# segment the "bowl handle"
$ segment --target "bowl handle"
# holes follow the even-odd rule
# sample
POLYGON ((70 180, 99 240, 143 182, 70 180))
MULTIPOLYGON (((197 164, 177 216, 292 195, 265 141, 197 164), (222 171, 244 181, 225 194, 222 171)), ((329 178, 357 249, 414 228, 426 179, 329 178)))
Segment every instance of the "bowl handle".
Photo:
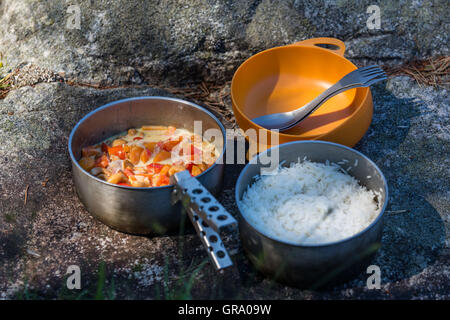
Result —
POLYGON ((291 45, 312 46, 319 47, 327 49, 332 51, 342 56, 344 56, 345 50, 346 48, 344 42, 335 38, 321 37, 319 38, 315 38, 307 39, 293 44, 291 45))

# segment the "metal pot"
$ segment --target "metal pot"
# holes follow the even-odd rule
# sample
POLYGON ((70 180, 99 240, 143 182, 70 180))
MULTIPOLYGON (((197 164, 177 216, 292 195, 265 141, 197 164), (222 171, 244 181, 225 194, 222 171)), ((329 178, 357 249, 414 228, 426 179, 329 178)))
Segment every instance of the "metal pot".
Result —
POLYGON ((347 280, 361 272, 373 256, 380 245, 383 220, 383 216, 388 200, 388 189, 386 181, 381 171, 372 161, 362 154, 350 148, 334 143, 319 141, 299 141, 283 144, 269 149, 255 157, 242 171, 236 183, 236 201, 240 211, 243 194, 253 182, 253 178, 260 173, 262 166, 260 158, 269 155, 273 152, 279 152, 279 160, 288 163, 295 162, 306 157, 309 161, 325 163, 327 161, 338 163, 344 159, 348 160, 350 165, 358 161, 358 165, 349 170, 349 174, 356 178, 360 184, 371 190, 375 190, 380 193, 380 197, 377 201, 381 207, 381 211, 375 220, 364 230, 348 238, 330 243, 301 245, 265 234, 264 230, 258 230, 249 223, 241 213, 239 213, 239 227, 241 240, 243 248, 250 260, 259 271, 268 276, 289 285, 300 287, 317 287, 327 284, 331 284, 347 280))
POLYGON ((224 227, 237 223, 214 198, 209 192, 216 195, 221 188, 224 168, 223 159, 226 146, 226 136, 224 127, 214 115, 205 109, 192 103, 178 99, 163 97, 137 97, 118 101, 107 104, 93 111, 80 120, 71 133, 69 140, 69 149, 76 192, 88 211, 103 223, 119 231, 135 234, 162 234, 178 228, 183 216, 182 203, 215 264, 219 268, 230 265, 231 261, 226 253, 216 231, 224 227), (95 144, 107 138, 131 128, 149 124, 170 125, 194 131, 194 121, 202 121, 202 130, 217 129, 222 133, 222 138, 211 141, 221 153, 215 164, 193 179, 187 171, 178 173, 172 177, 172 185, 159 187, 143 188, 128 187, 109 183, 90 174, 81 168, 77 161, 81 156, 82 147, 95 144), (209 239, 219 238, 215 242, 209 239))
MULTIPOLYGON (((224 138, 225 131, 221 123, 208 111, 192 103, 177 99, 162 97, 140 97, 116 101, 105 105, 93 111, 80 120, 72 131, 69 140, 69 151, 72 162, 73 178, 78 196, 90 213, 104 223, 119 231, 136 234, 163 233, 178 228, 181 217, 180 204, 173 206, 171 202, 172 186, 145 188, 138 188, 115 185, 94 177, 82 169, 77 161, 81 157, 81 147, 95 144, 107 138, 133 127, 138 127, 147 124, 171 125, 193 131, 194 121, 202 121, 204 128, 215 128, 221 130, 224 138)), ((223 176, 224 165, 221 159, 225 151, 226 143, 225 138, 222 141, 213 141, 216 147, 221 153, 217 163, 201 174, 197 178, 208 190, 215 194, 220 190, 223 176)))

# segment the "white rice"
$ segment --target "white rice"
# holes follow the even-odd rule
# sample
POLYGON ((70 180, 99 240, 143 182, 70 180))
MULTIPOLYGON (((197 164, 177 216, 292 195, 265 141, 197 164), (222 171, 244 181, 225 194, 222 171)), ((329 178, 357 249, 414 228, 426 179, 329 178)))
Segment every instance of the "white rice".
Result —
POLYGON ((273 175, 257 176, 254 184, 250 186, 244 194, 241 204, 242 213, 249 223, 264 234, 284 240, 300 244, 318 244, 336 241, 347 238, 363 230, 377 217, 380 209, 375 199, 378 194, 359 185, 357 180, 344 172, 338 165, 331 163, 322 164, 304 160, 301 162, 293 163, 288 167, 279 167, 273 175))

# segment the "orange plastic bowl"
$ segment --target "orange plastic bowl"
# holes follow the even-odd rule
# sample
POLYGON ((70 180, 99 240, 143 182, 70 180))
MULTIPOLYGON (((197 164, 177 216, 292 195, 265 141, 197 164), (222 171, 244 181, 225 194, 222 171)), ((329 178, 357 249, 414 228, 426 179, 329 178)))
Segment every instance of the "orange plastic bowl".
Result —
POLYGON ((250 143, 257 142, 258 153, 274 145, 299 140, 325 140, 352 147, 363 137, 371 122, 373 111, 372 95, 369 88, 359 88, 346 91, 330 99, 296 127, 282 133, 271 133, 278 138, 278 142, 272 139, 270 131, 252 122, 251 119, 262 115, 293 110, 304 105, 357 67, 344 57, 345 45, 342 41, 332 38, 313 38, 290 45, 268 49, 251 57, 240 66, 234 75, 231 86, 232 105, 237 123, 250 143), (248 134, 247 129, 254 129, 259 133, 267 136, 267 142, 262 141, 259 134, 256 142, 254 136, 248 134))

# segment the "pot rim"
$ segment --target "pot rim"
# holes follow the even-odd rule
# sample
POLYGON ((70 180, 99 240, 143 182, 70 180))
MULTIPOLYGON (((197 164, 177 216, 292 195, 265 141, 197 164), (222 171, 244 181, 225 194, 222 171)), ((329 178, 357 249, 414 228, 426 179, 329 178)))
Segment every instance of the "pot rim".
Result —
POLYGON ((330 133, 335 131, 345 125, 365 104, 368 98, 369 98, 370 88, 356 88, 357 92, 359 90, 363 92, 362 102, 358 105, 356 107, 353 113, 349 116, 338 126, 331 131, 316 135, 308 135, 302 136, 302 134, 292 134, 280 132, 275 132, 272 130, 267 129, 255 123, 244 113, 242 108, 236 101, 233 92, 237 90, 235 89, 236 83, 236 78, 239 72, 242 72, 243 67, 255 58, 266 53, 294 47, 300 50, 316 50, 324 52, 328 54, 337 56, 339 58, 344 60, 352 65, 356 71, 357 67, 350 60, 339 54, 328 49, 316 46, 302 45, 300 42, 291 44, 270 48, 257 53, 248 58, 238 67, 233 75, 230 88, 230 93, 233 109, 241 115, 244 119, 250 123, 250 127, 256 128, 259 130, 265 130, 286 138, 300 138, 304 140, 318 139, 330 133))
POLYGON ((92 175, 81 167, 75 157, 72 151, 72 146, 73 138, 80 125, 86 120, 96 113, 100 111, 123 102, 139 100, 165 100, 177 102, 189 105, 189 106, 204 112, 214 120, 218 124, 223 136, 223 146, 220 154, 213 165, 201 173, 196 178, 205 174, 218 164, 218 160, 223 160, 227 142, 225 128, 215 115, 207 109, 196 104, 188 101, 176 98, 160 96, 141 96, 137 97, 127 98, 110 102, 93 110, 80 119, 72 130, 69 137, 68 146, 69 153, 72 163, 82 172, 91 178, 101 183, 118 188, 143 191, 144 190, 156 190, 173 188, 173 185, 150 187, 140 187, 124 186, 110 183, 104 180, 98 178, 92 175))
POLYGON ((389 196, 388 193, 388 185, 385 176, 376 164, 366 156, 360 152, 344 145, 326 141, 314 140, 306 140, 302 141, 294 141, 275 146, 260 153, 253 158, 242 170, 237 180, 235 188, 235 199, 238 210, 238 214, 247 224, 253 230, 260 235, 270 240, 286 245, 303 248, 324 248, 342 244, 353 240, 363 235, 371 229, 381 220, 384 215, 385 210, 387 206, 389 196), (243 173, 249 168, 252 163, 258 159, 262 154, 266 154, 271 150, 282 147, 285 145, 302 144, 311 144, 309 143, 318 144, 327 144, 346 149, 359 155, 365 159, 377 170, 381 177, 385 190, 384 202, 382 207, 376 218, 365 228, 352 236, 339 240, 329 242, 314 244, 301 244, 279 238, 275 236, 271 236, 259 230, 248 221, 241 212, 241 200, 238 194, 238 189, 243 178, 243 173))

